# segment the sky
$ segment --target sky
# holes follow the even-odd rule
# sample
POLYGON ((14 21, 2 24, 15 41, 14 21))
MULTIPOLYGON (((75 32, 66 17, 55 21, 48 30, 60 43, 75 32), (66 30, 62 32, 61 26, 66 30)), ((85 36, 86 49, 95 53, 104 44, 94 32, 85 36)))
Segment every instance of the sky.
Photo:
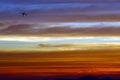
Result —
MULTIPOLYGON (((0 55, 2 55, 0 58, 0 70, 9 70, 4 73, 21 73, 27 72, 44 73, 46 73, 42 75, 51 75, 57 73, 61 70, 61 73, 66 73, 64 74, 71 73, 79 73, 81 74, 85 72, 92 74, 96 74, 100 72, 102 74, 107 74, 112 72, 116 73, 120 72, 120 66, 119 68, 120 62, 119 54, 120 44, 120 0, 23 0, 0 0, 0 55), (23 17, 21 14, 24 10, 28 15, 23 17), (89 70, 87 66, 91 67, 89 70), (39 53, 35 51, 41 51, 39 53), (30 56, 26 55, 30 53, 30 56), (46 67, 50 65, 50 68, 46 67), (15 65, 11 64, 15 63, 15 65), (35 66, 31 65, 35 64, 35 66), (62 55, 61 57, 60 52, 62 55), (62 69, 60 68, 65 67, 62 69)), ((0 74, 4 74, 1 71, 0 74)))
MULTIPOLYGON (((38 45, 41 44, 41 39, 39 41, 39 38, 43 38, 43 40, 47 38, 48 40, 47 42, 46 40, 42 43, 50 45, 51 44, 59 42, 64 44, 68 44, 64 42, 72 42, 69 44, 75 43, 81 44, 81 42, 91 43, 91 38, 90 40, 89 37, 93 37, 92 42, 96 43, 99 42, 97 41, 105 43, 103 42, 111 43, 111 39, 110 38, 114 37, 118 39, 117 43, 119 43, 120 28, 119 15, 120 11, 119 0, 70 0, 65 0, 67 1, 61 0, 33 0, 27 0, 23 1, 19 0, 1 0, 0 5, 1 9, 0 10, 0 41, 4 41, 7 42, 3 45, 7 47, 10 45, 6 44, 9 43, 16 41, 16 45, 23 43, 23 45, 26 40, 29 42, 30 39, 26 36, 33 37, 31 38, 35 41, 31 42, 34 46, 38 46, 37 45, 32 43, 37 42, 38 42, 38 45), (25 17, 24 17, 20 14, 24 11, 29 15, 25 17), (84 42, 84 40, 80 40, 78 39, 82 37, 88 37, 84 42), (61 42, 59 39, 59 41, 54 37, 58 37, 62 39, 61 42), (104 37, 108 39, 107 41, 102 40, 104 37), (64 37, 68 40, 63 41, 64 37), (49 39, 53 40, 54 41, 49 41, 49 39), (73 38, 75 39, 70 39, 69 37, 73 38)), ((117 42, 113 40, 112 42, 117 42)))

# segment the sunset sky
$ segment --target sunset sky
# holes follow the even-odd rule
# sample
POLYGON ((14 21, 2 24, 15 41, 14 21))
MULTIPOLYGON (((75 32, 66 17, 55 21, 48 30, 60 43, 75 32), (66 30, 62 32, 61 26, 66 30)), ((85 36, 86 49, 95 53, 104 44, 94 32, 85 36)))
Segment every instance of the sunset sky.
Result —
POLYGON ((112 72, 117 76, 120 71, 120 0, 23 0, 0 0, 0 70, 4 70, 0 74, 4 74, 25 73, 28 75, 33 75, 32 73, 36 73, 34 75, 41 76, 61 75, 63 76, 62 73, 69 75, 76 73, 76 75, 83 74, 97 74, 99 73, 103 75, 108 74, 112 72), (28 15, 23 17, 21 14, 24 10, 28 15), (32 72, 29 74, 26 73, 32 72))

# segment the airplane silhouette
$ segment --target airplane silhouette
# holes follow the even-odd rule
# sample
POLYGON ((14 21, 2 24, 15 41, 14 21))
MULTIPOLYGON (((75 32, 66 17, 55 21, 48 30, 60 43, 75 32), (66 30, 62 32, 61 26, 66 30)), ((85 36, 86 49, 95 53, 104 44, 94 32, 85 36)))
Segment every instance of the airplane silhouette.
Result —
POLYGON ((25 10, 18 8, 17 9, 21 15, 25 17, 26 16, 28 16, 28 14, 25 10))
POLYGON ((27 16, 28 14, 24 11, 22 12, 21 13, 22 16, 27 16))

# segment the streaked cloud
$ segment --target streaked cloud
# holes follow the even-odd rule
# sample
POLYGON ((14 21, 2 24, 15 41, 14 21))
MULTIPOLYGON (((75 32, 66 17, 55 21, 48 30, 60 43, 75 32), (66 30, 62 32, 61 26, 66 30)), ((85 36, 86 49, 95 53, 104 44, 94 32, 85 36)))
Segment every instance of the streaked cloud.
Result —
POLYGON ((78 44, 40 44, 37 46, 42 47, 72 47, 81 46, 78 44))
POLYGON ((92 49, 95 50, 95 49, 119 49, 120 48, 120 44, 119 43, 116 43, 114 44, 114 43, 85 43, 83 44, 83 43, 65 43, 63 44, 62 42, 61 44, 45 44, 45 43, 42 43, 36 46, 36 47, 41 49, 44 48, 44 50, 50 50, 50 49, 54 51, 55 50, 57 51, 57 50, 68 50, 69 52, 70 50, 88 50, 88 49, 92 49), (48 47, 49 49, 47 49, 48 47), (46 48, 46 49, 45 48, 46 48), (54 49, 53 49, 54 48, 54 49))
POLYGON ((4 26, 5 24, 4 23, 0 23, 0 27, 4 26))
POLYGON ((77 36, 119 36, 120 34, 120 22, 74 22, 70 23, 70 22, 57 23, 53 22, 55 23, 38 23, 34 24, 30 23, 23 24, 17 23, 13 24, 5 23, 1 23, 0 32, 1 35, 17 35, 22 36, 20 35, 28 36, 26 35, 33 36, 74 36, 72 35, 77 36))
POLYGON ((76 36, 72 37, 59 37, 61 36, 57 37, 44 37, 40 36, 42 37, 38 36, 34 37, 36 36, 0 36, 0 41, 10 41, 25 42, 32 42, 30 43, 35 42, 40 43, 38 42, 47 43, 119 43, 120 41, 120 37, 88 37, 90 36, 86 37, 74 37, 76 36))

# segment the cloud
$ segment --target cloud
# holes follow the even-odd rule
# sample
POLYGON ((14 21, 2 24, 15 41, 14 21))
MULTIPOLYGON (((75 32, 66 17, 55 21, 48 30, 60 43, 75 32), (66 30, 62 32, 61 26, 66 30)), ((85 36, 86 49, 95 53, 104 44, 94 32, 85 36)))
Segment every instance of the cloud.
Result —
POLYGON ((7 26, 9 27, 4 30, 9 31, 17 31, 15 32, 20 31, 27 29, 28 29, 32 26, 31 25, 23 24, 19 25, 17 25, 7 26))
POLYGON ((0 30, 0 33, 3 34, 23 34, 28 32, 26 31, 35 26, 34 24, 17 24, 15 25, 9 25, 6 27, 3 26, 3 29, 0 30))
POLYGON ((60 28, 62 27, 50 28, 46 29, 43 33, 51 34, 55 35, 53 34, 59 34, 57 35, 61 34, 66 35, 70 35, 85 36, 119 36, 120 34, 120 27, 101 27, 97 26, 99 27, 91 27, 87 28, 89 27, 85 28, 68 28, 64 27, 60 28))
POLYGON ((7 28, 7 26, 11 25, 10 24, 5 22, 0 22, 0 31, 7 28))
MULTIPOLYGON (((110 25, 106 23, 107 24, 101 24, 101 25, 99 24, 95 25, 91 24, 90 27, 82 27, 83 26, 79 24, 77 25, 76 24, 75 28, 73 24, 69 24, 69 26, 66 22, 66 24, 58 24, 58 26, 56 25, 54 25, 54 23, 50 25, 48 24, 39 24, 41 25, 37 24, 14 24, 16 25, 6 24, 5 27, 3 23, 1 23, 0 32, 1 35, 23 35, 28 36, 26 35, 35 36, 120 36, 120 29, 119 24, 118 24, 114 26, 114 24, 110 24, 113 26, 110 26, 110 25), (80 25, 81 27, 78 27, 78 25, 80 25), (50 26, 53 25, 52 27, 50 26)), ((86 24, 87 26, 87 23, 86 24)))
POLYGON ((0 23, 0 27, 4 26, 5 24, 4 23, 0 23))
POLYGON ((70 49, 68 50, 73 49, 73 50, 77 49, 75 50, 80 49, 107 49, 107 48, 111 49, 109 48, 114 49, 119 49, 120 48, 120 44, 114 44, 108 43, 110 44, 106 43, 96 43, 98 44, 94 43, 90 43, 84 44, 86 43, 82 44, 84 43, 69 43, 55 44, 46 44, 42 43, 38 45, 37 46, 37 47, 42 48, 61 48, 61 50, 70 49))
POLYGON ((64 27, 59 27, 47 28, 45 29, 41 32, 39 32, 39 31, 34 34, 43 35, 60 35, 58 36, 62 35, 67 36, 73 36, 71 35, 78 36, 119 36, 120 34, 120 27, 101 27, 97 26, 99 27, 92 27, 82 28, 78 28, 64 27))
POLYGON ((39 44, 38 47, 68 47, 79 46, 78 44, 39 44))

